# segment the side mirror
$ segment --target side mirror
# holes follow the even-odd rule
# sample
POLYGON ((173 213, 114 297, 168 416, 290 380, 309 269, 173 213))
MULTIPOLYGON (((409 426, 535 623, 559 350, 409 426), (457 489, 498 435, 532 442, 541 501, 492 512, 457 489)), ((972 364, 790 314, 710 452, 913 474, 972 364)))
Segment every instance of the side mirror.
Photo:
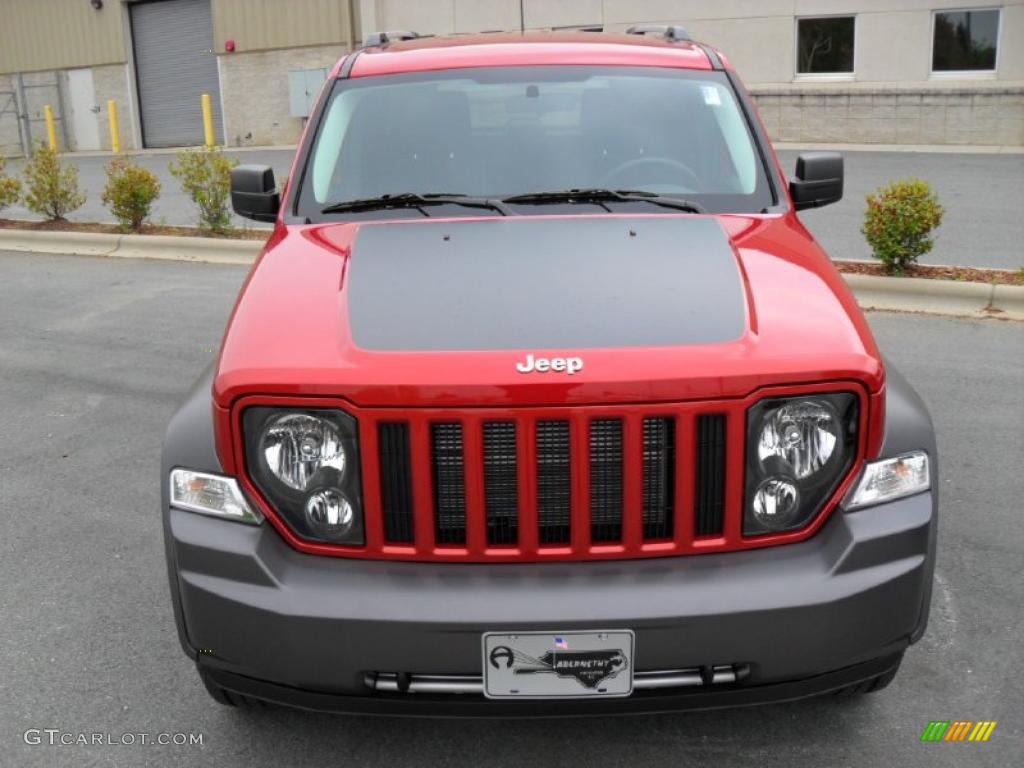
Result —
POLYGON ((803 153, 797 157, 795 178, 790 181, 790 193, 796 210, 822 206, 836 202, 842 198, 844 177, 844 164, 842 155, 836 152, 817 151, 803 153))
POLYGON ((232 207, 238 215, 258 221, 272 222, 276 219, 280 206, 280 195, 276 188, 273 170, 269 166, 259 165, 240 165, 233 168, 231 172, 230 188, 232 207))

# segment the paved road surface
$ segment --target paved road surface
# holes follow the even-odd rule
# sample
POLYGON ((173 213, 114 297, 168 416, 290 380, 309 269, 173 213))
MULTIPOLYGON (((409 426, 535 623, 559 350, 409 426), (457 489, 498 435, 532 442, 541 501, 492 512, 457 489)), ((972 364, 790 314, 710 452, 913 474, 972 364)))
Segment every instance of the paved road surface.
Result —
POLYGON ((1024 755, 1024 700, 1021 696, 1024 534, 1021 460, 1024 455, 1024 326, 1000 321, 965 321, 921 316, 875 314, 870 317, 883 348, 919 388, 936 420, 942 459, 940 546, 931 626, 889 690, 857 701, 822 700, 721 712, 547 722, 415 721, 324 716, 279 709, 250 713, 223 708, 210 701, 178 645, 167 592, 158 508, 159 448, 164 425, 194 378, 210 360, 245 270, 237 267, 0 253, 0 660, 0 765, 5 766, 338 766, 671 766, 1008 766, 1024 755), (26 746, 23 732, 52 727, 68 733, 202 733, 203 746, 26 746), (918 737, 932 719, 994 719, 1000 722, 988 744, 921 744, 918 737))
MULTIPOLYGON (((921 262, 1018 269, 1024 266, 1024 196, 1024 154, 1002 155, 858 151, 846 153, 846 199, 830 207, 801 213, 804 220, 834 259, 868 259, 871 254, 859 230, 863 216, 865 195, 891 179, 916 175, 932 182, 947 211, 946 222, 939 231, 935 250, 921 262)), ((168 224, 195 224, 195 217, 191 205, 180 193, 178 182, 166 170, 173 156, 168 154, 145 154, 138 161, 155 171, 162 181, 163 193, 155 207, 153 221, 168 224)), ((112 220, 99 198, 105 182, 103 167, 106 157, 74 157, 79 168, 82 187, 88 191, 87 203, 70 217, 81 221, 112 220)), ((292 150, 257 150, 233 154, 242 162, 272 165, 279 180, 289 172, 292 150)), ((797 152, 789 150, 779 153, 787 174, 794 168, 797 152)), ((15 205, 4 212, 7 216, 32 217, 26 210, 15 205)), ((236 226, 256 227, 267 226, 235 217, 236 226)), ((20 169, 22 161, 11 161, 9 169, 20 169)))

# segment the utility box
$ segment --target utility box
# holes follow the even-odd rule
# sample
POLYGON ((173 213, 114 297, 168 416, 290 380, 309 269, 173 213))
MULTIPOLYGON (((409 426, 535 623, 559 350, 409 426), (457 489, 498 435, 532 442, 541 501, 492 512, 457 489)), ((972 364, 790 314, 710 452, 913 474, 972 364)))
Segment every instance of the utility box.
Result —
POLYGON ((328 71, 325 67, 316 69, 298 70, 289 70, 289 90, 290 112, 291 116, 304 118, 309 116, 316 98, 327 76, 328 71))

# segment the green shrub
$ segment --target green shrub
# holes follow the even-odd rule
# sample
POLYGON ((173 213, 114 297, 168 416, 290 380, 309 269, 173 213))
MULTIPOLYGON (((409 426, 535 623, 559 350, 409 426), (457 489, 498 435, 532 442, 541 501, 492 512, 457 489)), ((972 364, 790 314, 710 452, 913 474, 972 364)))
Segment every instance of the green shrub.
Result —
POLYGON ((124 230, 139 232, 143 224, 150 214, 152 205, 160 194, 161 186, 156 176, 151 171, 122 158, 115 158, 106 167, 107 183, 102 195, 102 202, 109 206, 112 213, 124 230))
POLYGON ((25 189, 24 202, 26 207, 50 220, 63 220, 66 214, 78 208, 85 202, 86 196, 80 192, 78 184, 78 171, 76 166, 72 165, 65 166, 61 164, 57 152, 45 145, 40 145, 36 149, 31 159, 24 168, 25 189))
POLYGON ((901 275, 923 255, 930 251, 934 245, 931 232, 942 223, 944 212, 929 184, 923 180, 911 178, 892 182, 866 197, 867 207, 864 223, 861 230, 872 249, 874 256, 883 262, 890 274, 901 275))
POLYGON ((176 163, 172 163, 170 167, 171 174, 180 180, 182 189, 199 209, 199 227, 218 233, 224 233, 230 229, 230 173, 236 162, 226 157, 218 150, 213 148, 196 150, 184 150, 178 153, 176 163))
POLYGON ((21 193, 21 184, 16 178, 8 176, 5 172, 6 162, 6 157, 0 154, 0 210, 9 205, 16 203, 20 197, 21 193))

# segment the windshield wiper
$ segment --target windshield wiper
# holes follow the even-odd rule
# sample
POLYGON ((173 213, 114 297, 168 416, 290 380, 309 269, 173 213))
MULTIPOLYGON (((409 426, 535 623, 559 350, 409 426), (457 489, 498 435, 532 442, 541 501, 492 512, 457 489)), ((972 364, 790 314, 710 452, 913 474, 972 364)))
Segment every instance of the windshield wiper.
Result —
POLYGON ((555 191, 545 191, 521 194, 503 198, 500 202, 510 204, 546 204, 569 203, 592 203, 600 205, 608 210, 607 202, 645 202, 655 205, 693 213, 704 213, 705 209, 698 203, 685 199, 639 190, 617 190, 598 188, 583 188, 555 191))
POLYGON ((330 204, 321 209, 322 214, 356 212, 395 208, 415 208, 427 215, 422 207, 434 205, 457 205, 474 208, 493 210, 504 216, 509 213, 501 201, 455 193, 398 193, 382 195, 378 197, 341 201, 330 204))

